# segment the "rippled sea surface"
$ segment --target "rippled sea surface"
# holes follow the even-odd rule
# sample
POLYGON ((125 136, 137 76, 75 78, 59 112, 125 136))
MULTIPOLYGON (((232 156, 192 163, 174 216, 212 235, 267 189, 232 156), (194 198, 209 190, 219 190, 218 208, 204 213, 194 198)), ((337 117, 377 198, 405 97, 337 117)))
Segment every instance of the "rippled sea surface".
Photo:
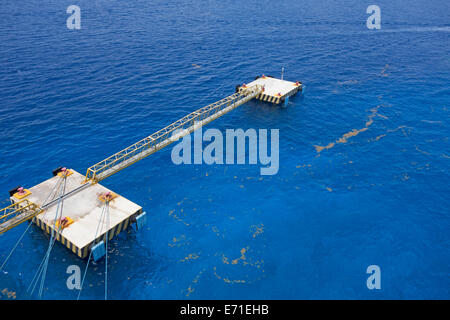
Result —
MULTIPOLYGON (((171 160, 171 146, 101 182, 107 187, 142 206, 148 215, 146 230, 121 234, 110 243, 108 296, 112 299, 214 299, 218 298, 325 299, 450 298, 449 122, 450 38, 450 10, 448 1, 376 1, 381 9, 381 30, 367 30, 366 1, 213 1, 148 1, 80 0, 81 30, 66 29, 66 9, 73 2, 60 0, 26 1, 2 0, 0 7, 0 178, 2 206, 8 204, 8 190, 17 185, 33 186, 51 177, 51 170, 62 165, 84 173, 86 168, 198 108, 233 93, 236 84, 250 81, 262 73, 278 76, 284 66, 286 79, 305 83, 305 95, 293 98, 286 109, 253 100, 207 126, 219 129, 278 128, 280 132, 280 169, 276 176, 259 176, 259 165, 174 165, 171 160), (367 290, 367 266, 375 264, 381 267, 381 290, 367 290)), ((33 225, 0 275, 0 299, 27 299, 26 290, 48 246, 48 237, 33 225)), ((58 243, 51 253, 43 297, 49 299, 76 299, 77 293, 66 288, 67 266, 76 264, 83 270, 87 262, 79 259, 58 243)), ((104 261, 90 266, 81 299, 102 299, 104 294, 104 261)), ((0 261, 4 260, 26 227, 26 223, 0 236, 0 261)))

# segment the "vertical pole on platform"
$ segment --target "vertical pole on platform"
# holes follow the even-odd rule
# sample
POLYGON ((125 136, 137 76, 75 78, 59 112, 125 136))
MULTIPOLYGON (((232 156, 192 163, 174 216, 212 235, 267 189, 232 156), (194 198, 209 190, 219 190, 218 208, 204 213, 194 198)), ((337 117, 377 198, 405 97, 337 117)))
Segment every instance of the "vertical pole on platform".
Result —
POLYGON ((282 69, 281 76, 281 80, 283 80, 284 74, 284 66, 282 69))

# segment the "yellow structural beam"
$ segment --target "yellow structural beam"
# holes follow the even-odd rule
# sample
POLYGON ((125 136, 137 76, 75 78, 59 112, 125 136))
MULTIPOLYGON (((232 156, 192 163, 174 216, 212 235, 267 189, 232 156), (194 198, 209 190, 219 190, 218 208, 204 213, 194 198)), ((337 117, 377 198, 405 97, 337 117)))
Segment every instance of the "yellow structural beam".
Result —
POLYGON ((149 136, 113 155, 88 168, 86 173, 85 182, 96 183, 122 170, 132 164, 148 156, 184 136, 189 134, 195 130, 254 98, 263 91, 263 87, 259 85, 255 85, 251 87, 241 88, 238 92, 223 99, 193 112, 149 136), (175 136, 171 135, 177 130, 179 130, 175 136))
POLYGON ((37 215, 43 211, 39 206, 26 199, 19 201, 14 203, 7 207, 0 209, 0 234, 1 234, 18 225, 32 218, 37 215))

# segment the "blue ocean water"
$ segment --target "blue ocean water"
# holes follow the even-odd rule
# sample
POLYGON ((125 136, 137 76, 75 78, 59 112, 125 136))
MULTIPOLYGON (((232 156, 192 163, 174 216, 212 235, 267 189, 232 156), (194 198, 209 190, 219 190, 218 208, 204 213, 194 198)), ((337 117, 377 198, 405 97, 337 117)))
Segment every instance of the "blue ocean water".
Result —
MULTIPOLYGON (((376 1, 381 9, 381 30, 366 29, 367 7, 370 3, 358 1, 264 1, 160 1, 77 0, 81 10, 81 30, 66 29, 66 8, 74 2, 62 0, 24 1, 3 0, 0 6, 0 181, 2 205, 8 205, 7 190, 18 185, 32 186, 49 178, 52 169, 62 165, 83 172, 91 165, 198 108, 233 93, 236 84, 249 81, 263 73, 278 76, 284 66, 286 79, 306 84, 305 95, 293 98, 286 109, 253 100, 207 126, 223 130, 230 128, 280 129, 280 167, 277 176, 261 176, 256 165, 174 165, 170 159, 171 147, 161 151, 101 183, 143 207, 148 214, 146 230, 122 234, 113 240, 109 251, 108 290, 109 299, 393 299, 450 299, 449 127, 450 35, 450 6, 448 0, 376 1), (367 290, 367 266, 378 265, 381 269, 381 290, 367 290)), ((26 290, 48 246, 48 236, 32 226, 0 275, 0 298, 29 299, 26 290)), ((77 291, 66 288, 67 266, 78 265, 83 270, 87 262, 80 260, 59 244, 52 250, 44 292, 45 299, 76 299, 77 291)), ((90 266, 81 299, 102 299, 104 294, 104 261, 90 266)), ((27 225, 22 225, 0 236, 0 262, 4 259, 27 225)))

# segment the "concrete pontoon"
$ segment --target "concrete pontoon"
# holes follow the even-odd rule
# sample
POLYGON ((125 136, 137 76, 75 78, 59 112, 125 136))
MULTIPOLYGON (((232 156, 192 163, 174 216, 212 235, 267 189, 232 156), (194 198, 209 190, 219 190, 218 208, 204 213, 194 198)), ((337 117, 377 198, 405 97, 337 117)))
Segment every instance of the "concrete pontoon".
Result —
MULTIPOLYGON (((57 175, 29 189, 30 194, 25 199, 43 208, 43 212, 34 217, 32 221, 38 226, 49 234, 54 230, 56 239, 79 257, 84 258, 88 255, 91 247, 105 238, 107 230, 109 240, 128 228, 142 212, 142 207, 119 195, 99 184, 87 184, 85 188, 83 184, 85 176, 71 169, 71 174, 65 178, 66 182, 64 194, 71 194, 63 198, 62 202, 55 201, 60 197, 56 188, 58 183, 62 189, 63 182, 61 176, 57 175), (105 204, 100 197, 109 193, 115 197, 109 201, 109 213, 108 217, 102 215, 105 204), (63 229, 59 227, 59 221, 65 217, 69 222, 63 229), (62 213, 57 213, 61 204, 63 208, 62 213), (45 206, 48 202, 50 205, 45 206)), ((19 200, 13 195, 10 199, 14 202, 19 200)))
POLYGON ((294 82, 288 81, 271 77, 272 76, 262 76, 257 78, 253 81, 248 84, 245 84, 239 87, 238 90, 242 90, 248 87, 258 85, 264 88, 263 92, 262 92, 255 98, 262 101, 269 102, 276 104, 284 103, 286 106, 289 100, 289 97, 295 95, 299 91, 303 91, 303 85, 300 81, 294 82))

